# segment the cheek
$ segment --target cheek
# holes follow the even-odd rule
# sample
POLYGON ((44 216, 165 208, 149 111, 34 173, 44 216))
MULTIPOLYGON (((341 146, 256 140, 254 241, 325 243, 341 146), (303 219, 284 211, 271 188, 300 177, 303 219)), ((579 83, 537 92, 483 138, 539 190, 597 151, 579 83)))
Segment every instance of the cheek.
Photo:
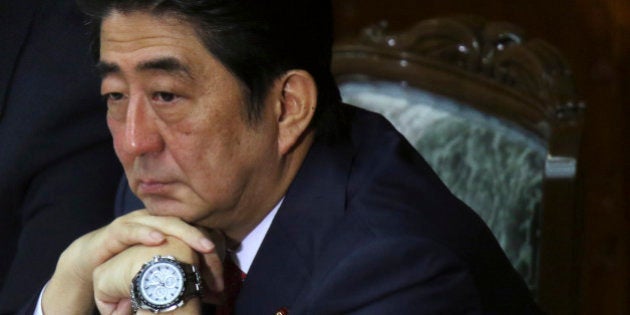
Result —
POLYGON ((108 118, 107 120, 107 124, 113 139, 113 144, 115 152, 118 158, 123 165, 126 166, 126 163, 129 159, 124 150, 123 151, 124 131, 125 129, 123 124, 112 119, 108 118))
POLYGON ((243 157, 239 155, 240 143, 239 134, 235 130, 228 128, 219 128, 217 129, 200 131, 198 130, 189 135, 180 134, 167 145, 170 153, 172 157, 194 186, 205 186, 199 190, 207 190, 209 185, 217 189, 223 186, 229 186, 229 183, 239 170, 235 165, 240 165, 243 157))

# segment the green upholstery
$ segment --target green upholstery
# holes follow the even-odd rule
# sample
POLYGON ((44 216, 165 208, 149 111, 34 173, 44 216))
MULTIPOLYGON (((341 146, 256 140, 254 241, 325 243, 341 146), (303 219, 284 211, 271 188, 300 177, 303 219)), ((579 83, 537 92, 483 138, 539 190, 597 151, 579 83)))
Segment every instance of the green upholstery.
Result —
POLYGON ((424 157, 453 193, 478 213, 489 226, 514 266, 522 275, 530 287, 535 287, 538 246, 537 241, 538 226, 542 200, 542 187, 547 150, 543 141, 536 136, 514 125, 483 114, 449 98, 396 83, 381 81, 348 81, 340 85, 344 101, 383 114, 424 157))

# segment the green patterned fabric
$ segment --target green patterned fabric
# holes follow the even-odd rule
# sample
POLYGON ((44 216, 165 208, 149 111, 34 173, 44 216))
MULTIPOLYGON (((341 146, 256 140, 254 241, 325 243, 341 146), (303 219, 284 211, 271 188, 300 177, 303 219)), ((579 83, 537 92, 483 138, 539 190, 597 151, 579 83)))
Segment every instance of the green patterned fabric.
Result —
POLYGON ((520 272, 530 287, 535 290, 538 243, 538 218, 541 210, 542 186, 546 148, 538 138, 513 125, 485 115, 451 99, 416 89, 389 82, 350 82, 340 85, 344 101, 382 114, 392 123, 423 156, 453 193, 478 213, 490 228, 516 269, 520 272))

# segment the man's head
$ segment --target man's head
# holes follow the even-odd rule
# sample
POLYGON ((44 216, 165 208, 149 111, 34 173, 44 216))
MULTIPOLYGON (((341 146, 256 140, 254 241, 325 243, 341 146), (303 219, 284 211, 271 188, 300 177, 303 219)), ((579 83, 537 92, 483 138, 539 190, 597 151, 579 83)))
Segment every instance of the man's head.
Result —
POLYGON ((251 101, 248 105, 248 119, 257 120, 266 91, 276 77, 290 69, 302 69, 312 74, 318 89, 318 108, 312 123, 320 134, 329 134, 335 127, 336 105, 341 101, 338 89, 330 71, 332 38, 332 12, 330 0, 197 0, 77 0, 81 8, 90 18, 94 28, 93 39, 93 53, 98 60, 100 44, 100 29, 102 20, 114 11, 125 12, 141 11, 150 13, 156 16, 174 15, 191 24, 205 47, 229 69, 243 84, 251 101))
POLYGON ((110 1, 103 5, 84 6, 97 19, 99 67, 103 77, 102 90, 108 101, 108 124, 113 135, 116 152, 124 167, 132 189, 154 214, 178 216, 186 221, 224 230, 231 238, 240 239, 260 221, 286 191, 306 154, 314 136, 312 121, 322 107, 335 104, 338 97, 328 69, 330 51, 314 54, 308 49, 321 49, 308 41, 319 42, 330 49, 329 36, 319 36, 303 8, 288 1, 252 1, 110 1), (284 9, 266 8, 262 3, 288 6, 284 9), (293 54, 312 54, 307 59, 293 54), (331 87, 322 89, 323 84, 331 87))

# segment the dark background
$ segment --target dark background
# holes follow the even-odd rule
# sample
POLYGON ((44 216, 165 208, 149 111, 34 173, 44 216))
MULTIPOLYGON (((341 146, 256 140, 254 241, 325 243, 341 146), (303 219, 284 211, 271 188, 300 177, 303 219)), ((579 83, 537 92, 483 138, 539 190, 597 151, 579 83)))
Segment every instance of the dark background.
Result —
POLYGON ((506 21, 521 27, 529 38, 540 38, 556 46, 566 58, 573 69, 578 96, 587 104, 578 165, 577 223, 575 273, 572 288, 562 288, 573 302, 570 307, 562 306, 553 313, 561 314, 630 314, 630 211, 628 205, 630 190, 626 180, 630 172, 630 134, 628 124, 630 89, 630 0, 512 0, 508 1, 486 0, 447 0, 439 1, 413 0, 334 0, 336 37, 340 39, 352 37, 363 27, 384 20, 388 20, 391 30, 402 30, 423 19, 464 14, 473 14, 491 21, 506 21))

